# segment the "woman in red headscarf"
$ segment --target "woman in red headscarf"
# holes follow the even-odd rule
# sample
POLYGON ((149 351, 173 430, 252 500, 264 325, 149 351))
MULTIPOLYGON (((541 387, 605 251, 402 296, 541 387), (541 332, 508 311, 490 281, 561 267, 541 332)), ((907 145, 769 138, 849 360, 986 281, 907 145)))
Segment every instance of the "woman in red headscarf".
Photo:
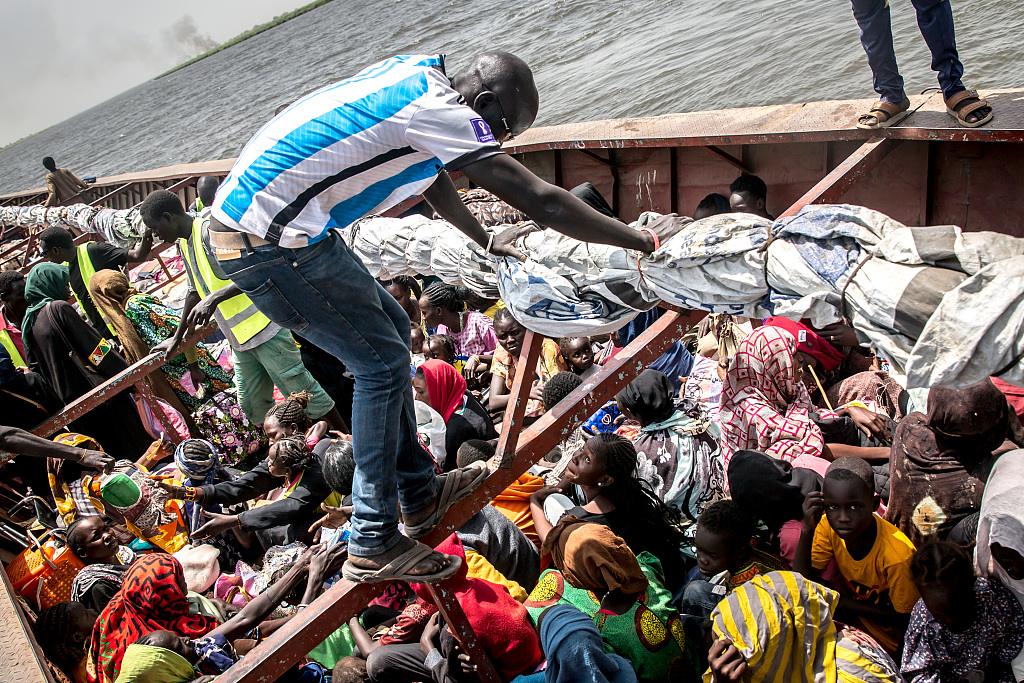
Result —
POLYGON ((95 678, 90 675, 90 683, 111 683, 117 678, 125 650, 142 636, 157 630, 166 630, 188 638, 196 638, 204 635, 219 625, 214 618, 189 613, 183 568, 175 558, 166 554, 151 554, 137 558, 126 572, 122 588, 110 601, 97 620, 92 633, 91 650, 95 678))
MULTIPOLYGON (((453 534, 436 547, 438 551, 463 558, 458 573, 445 582, 445 591, 453 594, 466 616, 475 636, 502 680, 509 681, 524 673, 532 673, 543 658, 537 633, 524 606, 511 597, 506 587, 482 579, 468 578, 464 549, 457 535, 453 534)), ((459 673, 447 667, 463 665, 458 655, 464 652, 449 630, 442 624, 439 631, 431 621, 419 643, 381 645, 369 654, 366 665, 371 680, 406 681, 459 680, 459 673)), ((425 584, 414 584, 413 589, 424 602, 433 604, 433 598, 425 584)))
POLYGON ((462 444, 470 440, 487 440, 496 439, 498 435, 486 410, 468 390, 465 379, 452 365, 440 360, 428 360, 418 368, 412 382, 416 399, 427 404, 442 416, 446 425, 445 451, 446 457, 443 470, 447 472, 456 468, 457 451, 462 444))

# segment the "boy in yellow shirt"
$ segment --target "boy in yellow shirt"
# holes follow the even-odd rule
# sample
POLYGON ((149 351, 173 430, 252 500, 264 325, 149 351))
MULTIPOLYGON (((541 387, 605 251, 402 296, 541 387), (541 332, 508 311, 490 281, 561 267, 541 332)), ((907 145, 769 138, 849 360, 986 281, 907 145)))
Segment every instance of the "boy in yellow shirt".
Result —
POLYGON ((828 467, 821 493, 810 493, 805 500, 803 529, 794 560, 794 569, 812 580, 835 558, 840 574, 836 588, 841 594, 837 618, 860 626, 869 633, 891 654, 897 653, 908 624, 911 611, 920 597, 910 571, 910 561, 915 551, 913 543, 893 525, 873 513, 881 499, 874 492, 872 469, 867 462, 858 457, 840 457, 828 467))

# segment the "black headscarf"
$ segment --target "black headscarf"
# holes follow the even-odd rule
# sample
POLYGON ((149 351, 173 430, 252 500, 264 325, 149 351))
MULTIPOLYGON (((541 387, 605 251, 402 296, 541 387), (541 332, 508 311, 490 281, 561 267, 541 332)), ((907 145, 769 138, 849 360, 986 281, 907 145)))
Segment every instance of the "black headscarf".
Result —
POLYGON ((762 520, 771 531, 777 532, 786 521, 803 519, 803 503, 807 493, 821 490, 823 480, 821 476, 809 469, 793 468, 791 464, 757 451, 743 450, 735 453, 729 462, 727 475, 732 499, 751 515, 762 520))
POLYGON ((673 401, 675 389, 668 376, 656 370, 647 369, 616 395, 616 400, 620 408, 625 408, 644 426, 664 421, 671 417, 675 409, 673 401))

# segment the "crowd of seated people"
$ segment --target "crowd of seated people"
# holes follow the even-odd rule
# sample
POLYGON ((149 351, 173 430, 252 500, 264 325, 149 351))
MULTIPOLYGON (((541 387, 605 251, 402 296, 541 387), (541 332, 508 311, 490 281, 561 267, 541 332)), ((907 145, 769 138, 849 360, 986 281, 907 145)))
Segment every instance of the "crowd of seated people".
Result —
MULTIPOLYGON (((717 314, 708 317, 563 436, 561 442, 436 547, 461 564, 444 586, 469 623, 448 624, 425 583, 392 582, 277 680, 302 682, 457 683, 479 680, 486 665, 505 683, 636 681, 846 681, 859 683, 1024 680, 1024 432, 1017 411, 995 382, 911 392, 846 322, 820 328, 781 318, 752 320, 717 314)), ((85 683, 157 683, 214 679, 317 599, 339 576, 349 534, 354 472, 352 437, 308 408, 316 393, 301 391, 280 395, 256 426, 263 444, 241 463, 228 455, 224 440, 201 432, 191 410, 232 384, 231 369, 202 346, 168 359, 150 386, 167 404, 185 411, 187 436, 160 458, 128 394, 79 419, 52 442, 0 431, 0 449, 24 455, 8 465, 13 486, 33 486, 56 506, 60 536, 80 563, 68 600, 34 613, 34 634, 58 679, 85 683)), ((434 455, 438 472, 498 469, 498 444, 528 331, 504 304, 430 277, 401 276, 380 283, 409 316, 412 344, 408 360, 422 444, 434 455)), ((25 277, 0 275, 5 318, 21 325, 25 372, 0 350, 0 383, 17 427, 28 428, 147 354, 185 324, 158 294, 139 294, 122 271, 100 270, 86 288, 118 339, 107 339, 69 304, 67 268, 42 262, 25 277)), ((605 376, 608 363, 664 313, 656 309, 601 337, 540 338, 537 365, 527 369, 526 425, 605 376)), ((724 193, 703 199, 694 218, 739 211, 768 218, 765 183, 744 174, 724 193)), ((522 219, 480 190, 465 198, 478 215, 504 221, 522 219)))

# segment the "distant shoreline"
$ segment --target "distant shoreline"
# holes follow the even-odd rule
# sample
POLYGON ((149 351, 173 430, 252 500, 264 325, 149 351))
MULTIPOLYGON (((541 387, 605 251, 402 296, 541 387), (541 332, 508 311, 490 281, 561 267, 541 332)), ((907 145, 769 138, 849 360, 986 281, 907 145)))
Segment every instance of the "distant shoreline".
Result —
POLYGON ((314 0, 308 4, 274 18, 270 21, 256 26, 213 48, 166 71, 157 76, 153 80, 159 79, 241 42, 294 18, 332 1, 333 0, 314 0))

